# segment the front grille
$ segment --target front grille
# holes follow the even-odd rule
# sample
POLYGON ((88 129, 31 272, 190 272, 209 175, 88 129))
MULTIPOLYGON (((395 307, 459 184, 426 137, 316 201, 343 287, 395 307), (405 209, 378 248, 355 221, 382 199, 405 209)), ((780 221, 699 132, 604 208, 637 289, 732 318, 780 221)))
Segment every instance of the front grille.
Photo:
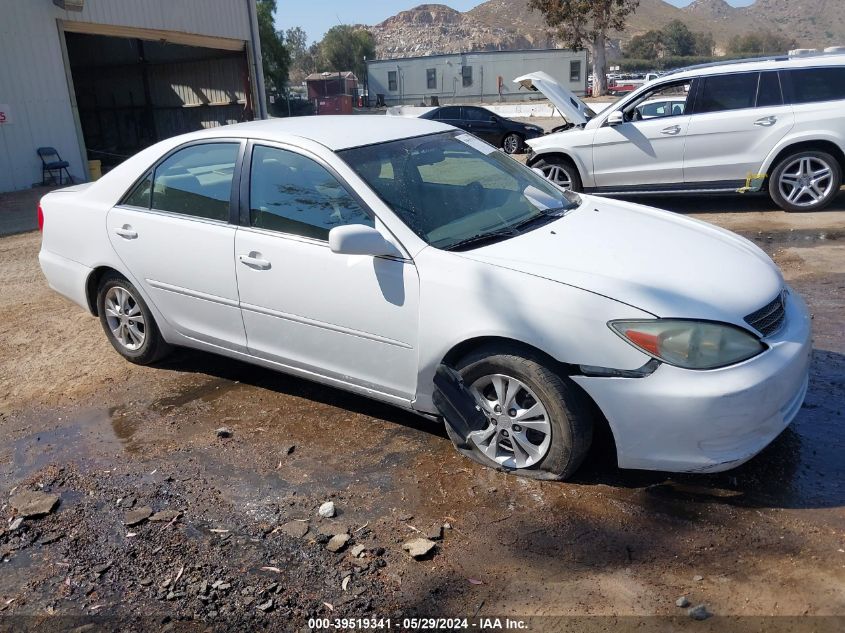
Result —
POLYGON ((763 334, 764 338, 772 335, 781 329, 785 321, 785 308, 784 304, 785 296, 785 291, 768 304, 756 311, 746 316, 744 320, 752 327, 763 334))

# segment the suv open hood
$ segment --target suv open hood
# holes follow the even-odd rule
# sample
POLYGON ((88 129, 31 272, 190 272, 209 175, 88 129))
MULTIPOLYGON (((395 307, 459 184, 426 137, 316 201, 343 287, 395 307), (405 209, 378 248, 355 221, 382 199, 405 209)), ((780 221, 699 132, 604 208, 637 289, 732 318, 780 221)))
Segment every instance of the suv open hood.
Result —
POLYGON ((569 90, 559 84, 556 80, 546 73, 541 71, 536 71, 516 78, 513 81, 521 86, 533 91, 539 91, 553 103, 570 123, 577 125, 583 125, 591 118, 595 116, 595 112, 569 90))

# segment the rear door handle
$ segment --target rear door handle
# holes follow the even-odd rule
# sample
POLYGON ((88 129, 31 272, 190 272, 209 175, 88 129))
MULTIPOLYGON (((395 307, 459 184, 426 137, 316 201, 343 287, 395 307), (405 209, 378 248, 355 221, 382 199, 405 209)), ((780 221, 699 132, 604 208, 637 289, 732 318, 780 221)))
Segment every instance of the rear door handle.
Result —
POLYGON ((115 229, 115 233, 119 236, 123 238, 129 240, 138 238, 138 234, 129 224, 125 224, 121 227, 115 229))
POLYGON ((239 259, 241 263, 251 268, 259 270, 267 270, 271 268, 271 262, 262 258, 261 253, 253 251, 246 255, 239 255, 239 259))
POLYGON ((676 135, 680 133, 681 129, 680 125, 675 125, 662 129, 660 134, 669 135, 676 135))
POLYGON ((777 121, 777 116, 768 116, 759 119, 754 122, 754 125, 764 127, 769 127, 774 125, 777 121))

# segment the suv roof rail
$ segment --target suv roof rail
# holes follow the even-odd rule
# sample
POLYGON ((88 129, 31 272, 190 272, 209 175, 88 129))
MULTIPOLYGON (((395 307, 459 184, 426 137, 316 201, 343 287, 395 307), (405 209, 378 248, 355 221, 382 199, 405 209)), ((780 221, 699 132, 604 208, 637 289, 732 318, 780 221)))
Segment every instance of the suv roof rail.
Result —
POLYGON ((692 65, 668 71, 665 75, 669 75, 692 70, 696 70, 714 67, 718 67, 744 63, 771 61, 788 61, 792 59, 789 55, 781 54, 749 58, 743 58, 692 65))

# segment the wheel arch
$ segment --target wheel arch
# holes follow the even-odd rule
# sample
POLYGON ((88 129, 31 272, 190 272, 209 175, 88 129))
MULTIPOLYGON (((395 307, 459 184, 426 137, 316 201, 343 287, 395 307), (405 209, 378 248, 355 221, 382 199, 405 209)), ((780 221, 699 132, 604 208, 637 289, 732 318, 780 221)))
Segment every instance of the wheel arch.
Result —
POLYGON ((106 274, 113 273, 123 278, 128 280, 124 274, 110 266, 104 265, 93 268, 86 281, 85 293, 89 311, 94 316, 99 316, 97 304, 97 292, 101 281, 106 274))
POLYGON ((550 152, 538 153, 540 154, 535 153, 528 159, 527 166, 534 167, 541 160, 549 158, 556 158, 564 160, 572 164, 577 171, 581 179, 582 185, 586 182, 587 169, 571 154, 564 151, 548 151, 550 152))
POLYGON ((845 152, 837 142, 829 139, 810 139, 806 140, 794 140, 790 141, 781 148, 776 150, 765 165, 763 172, 770 176, 772 171, 784 158, 793 153, 801 151, 822 151, 831 154, 838 162, 842 173, 845 173, 845 152))

